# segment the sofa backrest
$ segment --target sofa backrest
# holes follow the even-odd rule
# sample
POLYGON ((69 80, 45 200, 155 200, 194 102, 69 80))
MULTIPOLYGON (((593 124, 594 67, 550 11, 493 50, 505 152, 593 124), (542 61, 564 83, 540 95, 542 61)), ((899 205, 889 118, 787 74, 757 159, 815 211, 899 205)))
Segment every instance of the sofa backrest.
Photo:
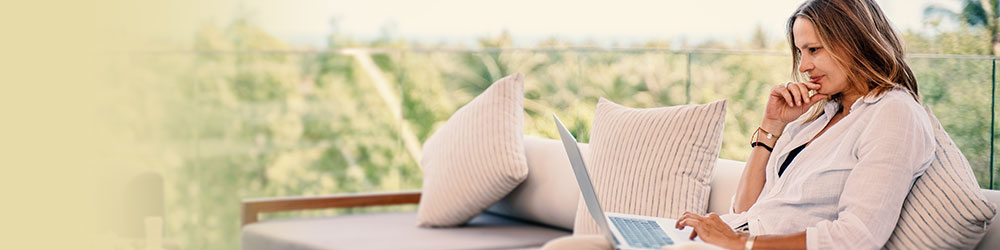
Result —
POLYGON ((743 170, 745 163, 739 161, 724 159, 717 159, 716 164, 713 170, 713 174, 711 182, 711 189, 709 203, 708 212, 713 212, 721 215, 729 213, 730 206, 743 170))
MULTIPOLYGON (((526 136, 523 140, 528 168, 528 177, 514 190, 487 210, 489 212, 542 224, 571 231, 573 228, 580 192, 576 182, 565 150, 561 141, 530 136, 526 136)), ((580 150, 586 161, 590 153, 588 144, 580 143, 580 150)))
MULTIPOLYGON (((989 229, 984 237, 976 248, 977 249, 985 250, 988 249, 1000 249, 1000 216, 994 216, 990 225, 989 229)), ((1000 204, 1000 191, 996 190, 985 190, 984 188, 983 193, 987 199, 991 202, 995 204, 1000 204)))

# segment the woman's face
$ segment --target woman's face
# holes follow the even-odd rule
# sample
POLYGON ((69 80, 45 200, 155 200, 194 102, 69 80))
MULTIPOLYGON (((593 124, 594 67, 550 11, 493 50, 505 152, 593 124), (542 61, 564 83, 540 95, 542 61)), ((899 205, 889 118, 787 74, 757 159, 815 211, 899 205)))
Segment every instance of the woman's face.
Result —
POLYGON ((796 48, 800 51, 801 57, 798 72, 807 73, 811 82, 821 85, 821 87, 817 92, 822 94, 833 95, 839 93, 847 95, 855 93, 848 84, 844 71, 835 61, 832 56, 833 52, 824 47, 817 34, 812 23, 807 18, 796 18, 793 24, 792 30, 796 48))

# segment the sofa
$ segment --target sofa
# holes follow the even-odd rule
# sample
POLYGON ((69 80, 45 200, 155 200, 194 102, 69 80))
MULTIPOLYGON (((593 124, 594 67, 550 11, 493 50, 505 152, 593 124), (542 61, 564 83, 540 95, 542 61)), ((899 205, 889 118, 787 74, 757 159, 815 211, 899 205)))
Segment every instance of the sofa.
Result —
MULTIPOLYGON (((533 206, 551 209, 551 214, 518 214, 516 205, 504 204, 509 199, 505 199, 474 218, 463 226, 447 228, 426 228, 416 226, 417 211, 357 214, 315 218, 277 219, 258 221, 258 214, 299 210, 416 204, 420 201, 421 191, 334 195, 311 197, 294 197, 247 199, 242 202, 243 215, 242 224, 242 248, 247 250, 268 249, 538 249, 550 240, 572 234, 572 219, 576 211, 579 194, 566 155, 552 152, 563 152, 560 144, 557 140, 531 137, 525 140, 530 172, 529 178, 544 178, 527 181, 512 192, 511 196, 526 192, 549 192, 552 199, 537 200, 533 206), (529 219, 545 215, 549 224, 529 219), (545 183, 540 186, 526 183, 545 183)), ((711 190, 707 211, 721 214, 727 211, 743 168, 743 162, 719 158, 715 164, 711 180, 711 190)), ((998 215, 991 224, 990 230, 975 249, 1000 249, 1000 224, 998 215)), ((1000 190, 983 190, 984 195, 994 204, 1000 203, 1000 190)), ((581 150, 586 159, 588 152, 586 144, 581 144, 581 150)))

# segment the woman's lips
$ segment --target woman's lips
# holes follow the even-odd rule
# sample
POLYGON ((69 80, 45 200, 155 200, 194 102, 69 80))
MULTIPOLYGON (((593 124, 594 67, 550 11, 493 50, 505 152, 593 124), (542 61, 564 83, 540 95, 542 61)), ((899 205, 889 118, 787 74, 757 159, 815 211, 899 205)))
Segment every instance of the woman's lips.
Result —
POLYGON ((811 77, 811 82, 813 83, 817 83, 822 79, 823 79, 824 76, 821 76, 817 77, 811 77))

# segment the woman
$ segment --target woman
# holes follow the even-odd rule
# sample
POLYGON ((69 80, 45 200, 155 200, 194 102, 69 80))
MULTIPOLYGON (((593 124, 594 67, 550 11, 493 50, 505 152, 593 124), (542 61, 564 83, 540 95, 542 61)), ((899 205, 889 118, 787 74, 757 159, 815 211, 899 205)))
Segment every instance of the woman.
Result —
POLYGON ((726 216, 726 223, 720 216, 686 213, 679 219, 677 227, 691 226, 705 242, 731 249, 751 247, 755 249, 800 249, 804 248, 875 249, 885 244, 895 227, 902 204, 914 180, 924 172, 933 154, 933 137, 929 119, 920 106, 915 78, 903 58, 902 45, 878 6, 871 0, 816 0, 803 3, 788 21, 789 37, 795 68, 810 80, 773 87, 771 92, 758 136, 734 198, 732 214, 726 216), (748 230, 750 234, 737 234, 729 226, 748 230))
MULTIPOLYGON (((692 238, 697 236, 707 243, 727 249, 877 249, 886 243, 895 227, 903 202, 914 180, 926 170, 933 154, 933 137, 929 119, 920 106, 916 80, 903 58, 903 46, 874 0, 810 0, 802 4, 787 21, 788 37, 798 81, 775 86, 771 90, 762 122, 751 144, 753 148, 733 199, 731 214, 703 216, 688 212, 678 219, 677 228, 694 227, 692 238)), ((582 238, 575 244, 571 238, 550 244, 554 249, 562 245, 587 245, 582 238)))

